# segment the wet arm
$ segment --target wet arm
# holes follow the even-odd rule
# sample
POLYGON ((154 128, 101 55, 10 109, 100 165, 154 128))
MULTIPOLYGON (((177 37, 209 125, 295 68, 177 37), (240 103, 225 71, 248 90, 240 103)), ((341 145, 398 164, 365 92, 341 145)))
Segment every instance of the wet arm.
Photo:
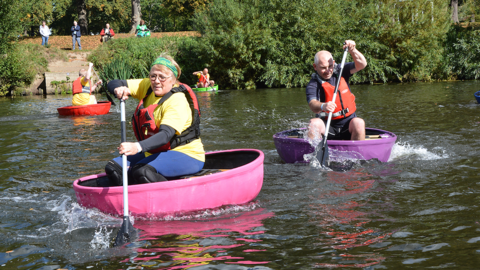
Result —
POLYGON ((139 142, 143 152, 147 152, 162 146, 168 143, 172 139, 175 134, 175 130, 171 127, 167 125, 160 125, 159 130, 159 132, 149 138, 139 142))
POLYGON ((107 86, 108 92, 109 92, 114 95, 116 94, 114 92, 115 88, 116 88, 124 86, 124 87, 128 87, 128 84, 126 80, 113 80, 109 82, 108 82, 107 86))

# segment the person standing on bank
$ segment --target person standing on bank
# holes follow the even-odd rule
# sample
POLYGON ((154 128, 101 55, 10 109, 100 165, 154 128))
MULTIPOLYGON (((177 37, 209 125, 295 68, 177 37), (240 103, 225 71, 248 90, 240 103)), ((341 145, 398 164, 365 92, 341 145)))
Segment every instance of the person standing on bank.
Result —
POLYGON ((42 38, 42 46, 47 45, 48 45, 48 41, 50 34, 51 36, 51 31, 48 26, 47 26, 45 21, 42 21, 42 26, 41 24, 40 29, 39 31, 42 38))
POLYGON ((104 43, 113 38, 115 34, 113 30, 114 29, 111 29, 109 24, 107 23, 105 28, 102 29, 100 33, 101 37, 100 41, 104 43))
MULTIPOLYGON (((132 125, 138 142, 123 142, 118 146, 119 154, 127 156, 128 178, 129 184, 140 184, 167 181, 167 178, 182 176, 196 173, 203 169, 205 158, 205 152, 200 136, 200 123, 198 103, 195 94, 189 86, 180 82, 181 69, 172 57, 166 55, 162 55, 153 62, 149 74, 149 78, 124 80, 113 80, 108 83, 108 91, 117 97, 126 100, 130 96, 140 101, 132 118, 132 125)), ((123 181, 122 156, 109 161, 105 167, 105 171, 112 185, 121 186, 123 181)))
POLYGON ((365 140, 365 123, 363 119, 356 116, 355 97, 350 89, 349 82, 349 78, 355 73, 363 69, 367 66, 367 62, 363 54, 357 50, 355 42, 351 40, 346 40, 343 49, 348 47, 348 51, 353 58, 353 62, 345 63, 342 74, 339 76, 340 66, 336 64, 330 52, 326 51, 320 51, 316 53, 313 66, 315 71, 312 75, 312 78, 306 88, 307 101, 311 110, 316 114, 316 118, 311 119, 308 130, 308 136, 312 139, 320 138, 320 135, 324 135, 329 112, 333 112, 327 139, 348 140, 365 140), (332 101, 335 87, 339 77, 340 77, 340 82, 335 102, 332 101))
POLYGON ((71 27, 72 37, 72 41, 73 45, 72 50, 75 50, 75 44, 77 41, 78 45, 80 51, 81 49, 81 39, 80 41, 81 35, 81 29, 79 25, 78 26, 77 21, 74 21, 73 24, 75 24, 71 27))

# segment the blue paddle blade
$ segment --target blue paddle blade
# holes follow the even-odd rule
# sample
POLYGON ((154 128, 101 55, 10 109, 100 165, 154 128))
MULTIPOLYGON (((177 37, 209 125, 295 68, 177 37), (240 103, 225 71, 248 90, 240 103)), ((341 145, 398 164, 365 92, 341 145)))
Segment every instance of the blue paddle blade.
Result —
POLYGON ((137 238, 138 234, 137 230, 134 228, 130 221, 128 216, 124 216, 123 218, 123 222, 121 227, 117 234, 117 236, 114 243, 114 247, 121 246, 122 246, 127 243, 132 241, 137 238))
POLYGON ((322 139, 320 143, 317 146, 317 150, 316 157, 322 167, 328 166, 329 156, 328 143, 327 141, 322 139))

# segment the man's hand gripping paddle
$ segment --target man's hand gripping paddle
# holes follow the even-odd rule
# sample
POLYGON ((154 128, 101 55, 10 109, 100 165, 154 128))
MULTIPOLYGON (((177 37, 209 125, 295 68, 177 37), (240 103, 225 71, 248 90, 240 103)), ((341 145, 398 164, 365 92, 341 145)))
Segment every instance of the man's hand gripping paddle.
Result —
MULTIPOLYGON (((325 133, 323 137, 321 142, 317 145, 316 150, 317 150, 316 155, 316 157, 322 167, 324 167, 327 162, 328 165, 329 155, 327 141, 328 134, 332 116, 332 112, 330 111, 328 115, 328 118, 325 129, 325 133)), ((342 59, 340 72, 337 80, 332 101, 335 102, 338 89, 343 71, 344 66, 347 55, 348 50, 348 46, 344 51, 344 54, 342 59)))

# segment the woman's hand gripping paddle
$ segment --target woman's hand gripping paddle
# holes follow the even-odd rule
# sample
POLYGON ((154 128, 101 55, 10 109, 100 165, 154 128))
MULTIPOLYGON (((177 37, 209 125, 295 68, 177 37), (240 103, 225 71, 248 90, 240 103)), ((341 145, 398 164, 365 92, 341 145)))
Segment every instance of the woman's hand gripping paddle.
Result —
MULTIPOLYGON (((331 121, 332 115, 332 111, 330 111, 328 115, 328 118, 325 129, 325 133, 323 137, 321 142, 317 145, 316 151, 316 157, 322 167, 324 167, 326 162, 328 162, 329 158, 329 155, 327 141, 328 133, 331 121)), ((338 76, 333 96, 332 101, 335 102, 342 73, 343 73, 344 64, 347 56, 348 48, 347 46, 344 51, 344 54, 342 59, 340 72, 338 76)))
MULTIPOLYGON (((128 242, 132 239, 136 237, 137 232, 134 228, 130 221, 129 217, 128 198, 128 178, 127 157, 124 153, 122 156, 123 182, 123 197, 124 211, 123 222, 121 227, 117 234, 115 241, 114 246, 121 246, 128 242)), ((125 102, 122 97, 120 100, 121 114, 121 143, 126 142, 126 134, 125 111, 125 102)))

